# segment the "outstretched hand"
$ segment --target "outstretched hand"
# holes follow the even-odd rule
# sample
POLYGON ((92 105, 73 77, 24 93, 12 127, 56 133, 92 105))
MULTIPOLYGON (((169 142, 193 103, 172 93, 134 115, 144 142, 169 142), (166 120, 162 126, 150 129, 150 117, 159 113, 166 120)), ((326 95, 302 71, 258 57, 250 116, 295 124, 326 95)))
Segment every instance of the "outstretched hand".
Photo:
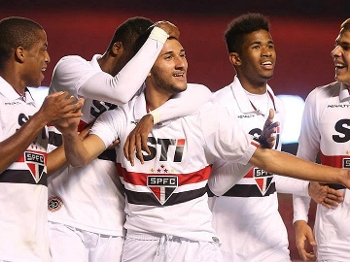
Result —
POLYGON ((127 138, 123 148, 126 159, 130 162, 133 167, 134 165, 134 153, 136 148, 136 155, 139 160, 143 165, 144 161, 142 151, 142 150, 148 153, 149 154, 151 154, 147 144, 147 140, 148 136, 152 129, 154 124, 153 120, 153 116, 151 114, 147 114, 140 120, 136 126, 130 133, 127 138))
POLYGON ((168 21, 163 20, 155 23, 151 26, 151 28, 155 26, 160 28, 164 30, 169 36, 174 38, 179 39, 180 33, 180 32, 177 26, 176 26, 172 23, 168 21))
POLYGON ((273 122, 274 114, 274 110, 272 109, 269 110, 269 115, 266 121, 265 120, 264 128, 263 128, 261 136, 259 137, 259 141, 262 146, 266 148, 271 148, 274 146, 276 137, 272 134, 276 133, 277 127, 281 124, 277 121, 278 122, 273 122))
POLYGON ((313 251, 316 247, 316 243, 311 227, 306 223, 307 222, 302 220, 298 220, 294 222, 295 234, 295 239, 296 247, 300 256, 303 261, 315 261, 316 259, 315 253, 313 251))
POLYGON ((333 207, 337 207, 344 199, 343 194, 339 191, 332 188, 327 185, 321 184, 318 182, 311 182, 309 183, 308 192, 309 196, 317 203, 329 209, 333 207))

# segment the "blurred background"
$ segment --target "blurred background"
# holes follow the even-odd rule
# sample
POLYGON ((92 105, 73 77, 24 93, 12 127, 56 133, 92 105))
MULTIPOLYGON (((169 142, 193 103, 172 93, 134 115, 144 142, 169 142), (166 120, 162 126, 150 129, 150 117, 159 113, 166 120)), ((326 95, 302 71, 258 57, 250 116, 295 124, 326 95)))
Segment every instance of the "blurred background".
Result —
MULTIPOLYGON (((78 54, 89 60, 96 53, 104 53, 117 26, 129 17, 136 16, 148 17, 154 21, 169 20, 178 26, 181 32, 181 41, 186 50, 189 66, 188 78, 190 82, 205 83, 213 92, 230 83, 235 73, 229 61, 223 35, 227 25, 233 18, 247 12, 261 12, 270 18, 272 35, 277 53, 277 63, 274 76, 269 82, 276 94, 280 96, 286 104, 288 121, 286 127, 283 150, 295 153, 297 146, 296 142, 299 132, 303 102, 309 92, 315 87, 334 81, 334 68, 330 54, 341 23, 350 16, 350 1, 346 0, 307 0, 292 0, 258 1, 254 0, 236 1, 219 0, 215 1, 195 0, 185 1, 163 0, 134 1, 104 0, 94 1, 84 0, 58 1, 50 0, 21 0, 17 1, 1 0, 0 19, 11 15, 28 17, 40 23, 47 31, 51 60, 42 86, 49 86, 53 67, 62 56, 70 54, 78 54)), ((294 243, 294 232, 292 224, 292 212, 291 197, 287 195, 279 195, 280 211, 288 229, 291 254, 294 262, 299 259, 294 243)), ((40 101, 46 94, 47 88, 42 87, 35 94, 40 101)), ((312 214, 309 220, 313 221, 314 216, 312 214)))

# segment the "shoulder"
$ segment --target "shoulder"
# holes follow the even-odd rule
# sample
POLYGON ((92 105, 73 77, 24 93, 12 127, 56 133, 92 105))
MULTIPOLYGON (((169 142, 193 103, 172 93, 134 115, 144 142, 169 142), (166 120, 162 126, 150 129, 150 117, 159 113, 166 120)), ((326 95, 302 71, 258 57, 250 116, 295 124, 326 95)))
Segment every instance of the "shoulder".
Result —
POLYGON ((231 85, 229 85, 224 87, 220 89, 219 89, 215 92, 213 96, 213 100, 215 103, 218 102, 224 101, 228 99, 233 98, 231 85))
POLYGON ((306 99, 307 102, 311 102, 312 101, 317 102, 315 101, 324 98, 328 98, 333 96, 337 96, 339 95, 340 87, 340 83, 336 81, 322 86, 319 86, 313 89, 308 95, 306 99))

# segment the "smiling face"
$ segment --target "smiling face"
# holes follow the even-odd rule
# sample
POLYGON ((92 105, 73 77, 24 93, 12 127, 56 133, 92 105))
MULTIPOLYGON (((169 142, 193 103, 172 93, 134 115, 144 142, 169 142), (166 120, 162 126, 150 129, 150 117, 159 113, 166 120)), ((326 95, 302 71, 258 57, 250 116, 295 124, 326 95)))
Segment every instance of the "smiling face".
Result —
POLYGON ((248 34, 245 36, 245 40, 242 46, 240 53, 235 53, 237 52, 230 53, 230 59, 234 66, 237 72, 237 75, 244 88, 253 93, 253 89, 260 88, 266 88, 266 81, 272 78, 276 60, 276 54, 273 41, 269 32, 265 30, 259 30, 248 34))
POLYGON ((147 88, 151 87, 159 93, 162 93, 170 96, 177 93, 184 91, 187 87, 187 73, 188 65, 184 49, 178 40, 174 39, 168 39, 165 43, 162 50, 148 76, 147 81, 146 79, 147 88))
POLYGON ((50 57, 47 50, 48 46, 47 36, 44 30, 38 30, 38 34, 39 38, 29 49, 24 49, 20 52, 23 52, 24 60, 23 64, 24 68, 22 76, 22 80, 23 80, 26 86, 35 87, 40 86, 44 78, 43 72, 45 72, 47 68, 47 65, 50 61, 50 57))
POLYGON ((345 83, 346 85, 350 87, 350 34, 350 30, 346 30, 342 29, 339 34, 335 41, 335 46, 333 50, 331 52, 331 56, 332 56, 335 68, 335 78, 337 81, 345 83))

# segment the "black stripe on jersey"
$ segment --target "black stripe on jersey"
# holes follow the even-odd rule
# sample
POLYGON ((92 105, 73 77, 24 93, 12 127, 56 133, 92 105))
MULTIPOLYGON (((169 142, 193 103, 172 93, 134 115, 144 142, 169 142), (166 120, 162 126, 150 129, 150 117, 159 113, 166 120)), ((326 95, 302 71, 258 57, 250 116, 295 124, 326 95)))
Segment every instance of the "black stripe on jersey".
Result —
POLYGON ((276 192, 275 183, 276 182, 272 182, 267 190, 263 196, 262 192, 259 189, 257 185, 253 185, 237 184, 227 191, 223 196, 230 197, 263 197, 268 196, 276 192))
POLYGON ((37 183, 35 181, 33 177, 30 172, 31 171, 23 170, 7 170, 0 174, 0 183, 19 183, 34 184, 39 184, 47 186, 47 174, 43 173, 41 178, 39 182, 37 183))
POLYGON ((57 147, 62 145, 62 135, 57 133, 53 131, 49 131, 49 144, 53 145, 57 147))
POLYGON ((342 189, 346 189, 346 187, 340 184, 333 184, 329 183, 331 184, 326 184, 331 188, 332 188, 336 190, 342 189))
POLYGON ((154 195, 153 193, 143 192, 137 192, 129 190, 128 190, 124 188, 125 192, 127 196, 127 201, 131 204, 139 205, 154 206, 170 206, 186 202, 200 197, 207 193, 205 188, 201 188, 194 190, 176 193, 173 193, 166 202, 162 205, 154 195))
POLYGON ((108 149, 106 150, 98 156, 98 159, 104 160, 108 160, 114 162, 116 162, 116 150, 114 149, 108 149))

